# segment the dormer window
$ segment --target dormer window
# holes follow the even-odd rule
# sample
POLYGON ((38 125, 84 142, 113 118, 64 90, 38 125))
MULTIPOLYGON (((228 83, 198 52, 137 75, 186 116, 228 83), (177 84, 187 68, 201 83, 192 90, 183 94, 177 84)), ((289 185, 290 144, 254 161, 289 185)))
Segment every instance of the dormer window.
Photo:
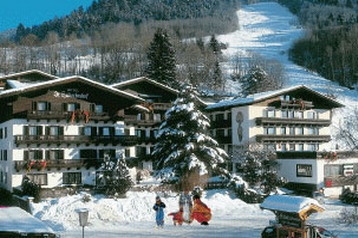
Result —
POLYGON ((33 110, 36 111, 47 111, 51 110, 51 103, 44 101, 41 101, 37 102, 33 102, 33 110))
POLYGON ((76 111, 74 110, 80 109, 80 104, 78 103, 68 103, 64 104, 64 107, 65 111, 69 112, 76 111))
POLYGON ((95 113, 103 113, 103 105, 95 105, 95 113))

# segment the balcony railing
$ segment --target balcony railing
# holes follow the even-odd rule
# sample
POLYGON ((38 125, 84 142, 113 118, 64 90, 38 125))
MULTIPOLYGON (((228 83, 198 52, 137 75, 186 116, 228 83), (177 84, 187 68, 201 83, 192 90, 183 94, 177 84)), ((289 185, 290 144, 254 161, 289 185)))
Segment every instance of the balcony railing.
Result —
POLYGON ((345 176, 341 175, 343 176, 329 177, 325 177, 324 179, 325 187, 339 187, 358 184, 358 177, 357 175, 349 176, 345 176))
POLYGON ((81 113, 81 112, 73 114, 75 112, 61 111, 54 111, 50 110, 52 111, 25 111, 17 114, 17 116, 23 117, 29 120, 66 120, 76 122, 84 121, 82 122, 97 121, 107 121, 111 119, 111 117, 105 112, 99 113, 91 112, 85 113, 81 113))
POLYGON ((313 103, 310 101, 301 100, 297 99, 299 100, 281 100, 281 107, 299 108, 300 109, 310 109, 314 107, 313 103))
POLYGON ((92 159, 86 158, 88 159, 74 159, 46 160, 40 160, 20 161, 16 161, 14 162, 14 166, 16 171, 20 171, 24 170, 31 171, 38 171, 54 169, 69 169, 73 168, 77 169, 84 168, 88 169, 92 167, 96 168, 97 169, 101 166, 104 160, 102 159, 92 159))
POLYGON ((259 142, 302 142, 300 141, 309 142, 327 142, 331 140, 331 137, 328 135, 256 135, 256 141, 259 142))
POLYGON ((128 124, 131 124, 141 126, 152 126, 161 124, 162 121, 157 119, 138 119, 137 115, 125 115, 124 118, 124 122, 128 124))
POLYGON ((304 118, 306 119, 294 118, 287 118, 267 117, 259 117, 257 118, 256 119, 256 125, 270 124, 283 125, 310 125, 325 126, 329 126, 331 122, 330 120, 318 119, 310 119, 304 118))
POLYGON ((138 140, 137 136, 124 135, 106 136, 97 136, 75 135, 16 135, 15 138, 15 143, 17 146, 21 144, 63 144, 61 143, 67 144, 71 144, 90 143, 99 144, 99 143, 116 145, 120 144, 124 145, 129 146, 137 144, 138 140))

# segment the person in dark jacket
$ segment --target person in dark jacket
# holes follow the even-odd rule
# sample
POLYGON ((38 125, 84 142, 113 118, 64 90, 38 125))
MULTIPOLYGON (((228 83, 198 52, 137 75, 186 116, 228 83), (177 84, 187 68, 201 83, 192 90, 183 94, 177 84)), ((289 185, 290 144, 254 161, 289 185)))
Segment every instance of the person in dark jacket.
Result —
POLYGON ((156 201, 153 207, 153 208, 156 212, 156 217, 155 215, 156 223, 157 227, 159 228, 163 228, 164 224, 164 208, 166 207, 165 203, 162 202, 159 196, 157 196, 156 199, 156 201))

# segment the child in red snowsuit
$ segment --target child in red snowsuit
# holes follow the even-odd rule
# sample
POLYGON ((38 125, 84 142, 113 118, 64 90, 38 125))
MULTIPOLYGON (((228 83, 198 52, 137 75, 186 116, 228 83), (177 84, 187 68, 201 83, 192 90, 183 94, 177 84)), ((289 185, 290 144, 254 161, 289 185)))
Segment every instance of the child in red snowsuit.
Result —
POLYGON ((199 196, 197 195, 196 195, 193 197, 194 201, 194 205, 191 214, 191 220, 196 220, 202 225, 209 225, 208 222, 211 218, 212 217, 211 210, 206 204, 201 201, 199 196))
POLYGON ((177 223, 178 225, 182 225, 184 220, 183 219, 183 210, 182 208, 177 212, 173 212, 168 214, 168 216, 173 216, 173 223, 176 227, 177 223))

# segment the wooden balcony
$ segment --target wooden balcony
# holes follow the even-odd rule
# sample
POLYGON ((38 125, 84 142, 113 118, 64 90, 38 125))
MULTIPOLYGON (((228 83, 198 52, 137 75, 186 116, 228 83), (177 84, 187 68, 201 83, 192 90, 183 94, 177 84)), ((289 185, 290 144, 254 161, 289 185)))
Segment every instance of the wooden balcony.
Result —
POLYGON ((124 122, 127 124, 129 124, 141 126, 152 126, 159 125, 163 122, 161 120, 147 119, 139 119, 138 120, 137 115, 125 115, 124 118, 124 122))
POLYGON ((306 109, 310 109, 314 107, 313 103, 311 101, 307 101, 298 99, 299 100, 281 100, 281 107, 286 108, 298 108, 302 110, 306 109))
POLYGON ((155 111, 166 111, 173 106, 172 105, 171 103, 152 103, 151 105, 155 111))
POLYGON ((14 167, 17 172, 25 170, 28 171, 39 171, 55 169, 59 170, 62 169, 79 169, 84 168, 88 169, 92 167, 93 167, 97 169, 101 166, 104 160, 102 159, 90 159, 86 158, 88 159, 69 159, 63 160, 65 159, 57 160, 43 160, 35 161, 37 160, 25 161, 14 161, 14 167))
POLYGON ((18 147, 21 144, 28 144, 26 145, 35 144, 81 144, 83 143, 88 144, 101 144, 99 143, 108 144, 130 146, 137 144, 138 140, 137 136, 124 135, 106 136, 96 136, 74 135, 16 135, 15 138, 15 143, 18 147))
POLYGON ((256 125, 263 125, 267 124, 272 125, 307 125, 320 126, 325 127, 330 125, 331 124, 331 120, 317 119, 310 119, 304 118, 306 119, 294 118, 285 118, 267 117, 259 117, 255 119, 256 125))
POLYGON ((25 118, 28 120, 58 120, 56 121, 66 120, 70 122, 83 122, 87 123, 91 121, 107 121, 111 120, 111 117, 105 112, 101 113, 89 112, 85 114, 86 113, 77 113, 73 116, 73 112, 63 111, 26 111, 19 113, 15 116, 20 116, 21 118, 25 118))
POLYGON ((259 142, 329 142, 331 139, 332 138, 328 135, 256 135, 256 141, 259 142))

